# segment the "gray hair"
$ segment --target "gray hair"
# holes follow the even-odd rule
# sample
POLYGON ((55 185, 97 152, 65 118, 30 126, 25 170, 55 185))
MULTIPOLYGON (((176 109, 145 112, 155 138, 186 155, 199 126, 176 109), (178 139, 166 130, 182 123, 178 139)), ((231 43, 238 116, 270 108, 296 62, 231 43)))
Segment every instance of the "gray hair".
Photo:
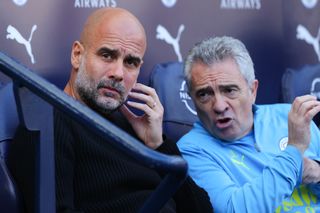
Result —
POLYGON ((240 40, 226 36, 221 37, 212 37, 204 40, 196 44, 190 51, 186 59, 184 66, 184 75, 189 91, 191 91, 191 70, 194 63, 200 62, 206 65, 210 66, 215 63, 219 63, 225 59, 230 58, 234 59, 239 68, 241 73, 247 82, 251 89, 252 84, 255 79, 255 75, 254 70, 253 63, 248 51, 245 46, 240 40))

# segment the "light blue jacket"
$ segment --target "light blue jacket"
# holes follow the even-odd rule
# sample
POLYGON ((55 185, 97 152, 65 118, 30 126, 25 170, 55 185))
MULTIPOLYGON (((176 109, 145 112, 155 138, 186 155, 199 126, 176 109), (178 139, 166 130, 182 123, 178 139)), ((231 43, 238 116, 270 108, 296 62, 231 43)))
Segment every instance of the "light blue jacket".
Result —
MULTIPOLYGON (((198 185, 204 188, 208 193, 215 212, 250 212, 254 213, 261 212, 320 212, 320 184, 301 185, 303 166, 303 160, 298 150, 292 146, 287 146, 288 128, 287 119, 291 105, 287 104, 276 104, 272 105, 256 105, 253 107, 254 115, 254 130, 246 136, 239 140, 228 143, 215 138, 206 131, 201 122, 195 122, 193 129, 179 140, 178 146, 183 156, 187 161, 189 165, 189 173, 198 185)), ((319 159, 320 155, 320 134, 319 130, 313 122, 311 128, 311 143, 305 155, 313 159, 319 159)))

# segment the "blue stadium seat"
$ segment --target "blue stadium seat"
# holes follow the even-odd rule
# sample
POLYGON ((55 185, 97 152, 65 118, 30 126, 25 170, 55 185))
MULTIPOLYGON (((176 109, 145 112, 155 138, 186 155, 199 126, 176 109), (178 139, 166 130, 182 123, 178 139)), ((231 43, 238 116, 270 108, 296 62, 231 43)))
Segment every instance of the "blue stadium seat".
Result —
POLYGON ((194 122, 198 119, 196 113, 193 102, 187 92, 187 88, 184 80, 183 73, 183 64, 179 62, 169 62, 155 65, 151 73, 149 85, 155 89, 164 108, 164 114, 163 123, 164 133, 172 139, 176 141, 183 135, 188 132, 191 128, 194 122))
POLYGON ((53 134, 53 119, 52 108, 26 88, 15 88, 11 82, 1 89, 0 94, 0 149, 1 155, 0 182, 1 188, 7 190, 0 190, 0 210, 7 209, 3 212, 55 212, 54 173, 53 134))
MULTIPOLYGON (((282 77, 282 96, 283 102, 288 103, 292 103, 295 97, 308 94, 311 94, 317 97, 318 100, 320 100, 320 64, 316 64, 312 65, 306 65, 298 69, 294 69, 290 68, 286 69, 282 77)), ((320 115, 316 115, 314 118, 315 123, 319 126, 320 122, 320 115)))
POLYGON ((19 122, 18 119, 14 97, 12 84, 8 84, 0 90, 0 146, 0 207, 1 211, 5 212, 9 212, 16 213, 23 212, 23 205, 21 199, 21 195, 17 187, 17 185, 11 173, 8 168, 7 163, 7 154, 8 146, 12 142, 15 132, 17 126, 19 122))

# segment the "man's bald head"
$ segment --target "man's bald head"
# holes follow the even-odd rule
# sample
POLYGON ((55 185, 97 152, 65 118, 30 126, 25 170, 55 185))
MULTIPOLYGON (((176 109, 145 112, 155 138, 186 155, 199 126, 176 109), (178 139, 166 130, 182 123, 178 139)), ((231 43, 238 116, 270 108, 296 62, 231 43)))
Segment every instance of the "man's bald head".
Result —
POLYGON ((95 37, 105 29, 108 28, 109 31, 116 30, 121 30, 124 34, 128 33, 128 37, 129 36, 135 35, 144 41, 141 42, 145 45, 144 50, 146 47, 146 34, 144 28, 140 22, 133 14, 126 10, 121 8, 103 8, 97 10, 90 15, 86 21, 83 30, 81 34, 80 41, 83 45, 90 45, 94 37, 95 37))

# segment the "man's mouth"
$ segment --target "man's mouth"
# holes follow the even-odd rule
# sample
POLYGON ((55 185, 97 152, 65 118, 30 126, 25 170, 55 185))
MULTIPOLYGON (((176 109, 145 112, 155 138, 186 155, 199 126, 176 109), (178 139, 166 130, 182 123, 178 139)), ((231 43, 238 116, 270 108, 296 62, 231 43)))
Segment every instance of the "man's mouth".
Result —
POLYGON ((221 119, 217 119, 216 124, 216 125, 219 129, 223 129, 231 126, 233 119, 229 118, 219 118, 221 119))
POLYGON ((99 88, 99 89, 104 96, 111 97, 113 98, 120 95, 121 94, 120 91, 112 87, 103 87, 99 88))

